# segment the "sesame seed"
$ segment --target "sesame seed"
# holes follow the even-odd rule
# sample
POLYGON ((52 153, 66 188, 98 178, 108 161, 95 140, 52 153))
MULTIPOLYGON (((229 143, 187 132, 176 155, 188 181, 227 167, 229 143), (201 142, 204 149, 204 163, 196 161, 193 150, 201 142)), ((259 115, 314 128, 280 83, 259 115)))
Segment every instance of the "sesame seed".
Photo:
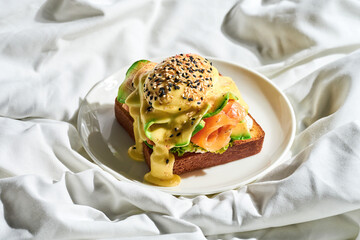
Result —
POLYGON ((176 136, 180 136, 181 134, 181 132, 180 132, 176 134, 176 136))
POLYGON ((171 138, 175 135, 171 134, 170 137, 171 138))
POLYGON ((170 163, 169 162, 169 159, 166 159, 166 164, 170 163))
POLYGON ((181 111, 181 108, 177 109, 180 111, 181 111))

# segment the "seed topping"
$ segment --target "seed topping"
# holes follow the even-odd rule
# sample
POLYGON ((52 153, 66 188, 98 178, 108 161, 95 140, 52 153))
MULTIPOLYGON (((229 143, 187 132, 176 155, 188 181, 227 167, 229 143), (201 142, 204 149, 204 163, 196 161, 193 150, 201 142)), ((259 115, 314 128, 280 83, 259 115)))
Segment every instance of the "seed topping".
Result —
POLYGON ((169 58, 156 65, 154 69, 147 75, 143 88, 143 94, 148 103, 153 101, 157 101, 161 104, 168 102, 173 101, 174 96, 178 96, 176 92, 181 90, 180 97, 190 103, 194 100, 196 105, 200 105, 205 99, 207 90, 213 86, 211 82, 213 77, 213 69, 209 61, 195 54, 180 54, 169 58))

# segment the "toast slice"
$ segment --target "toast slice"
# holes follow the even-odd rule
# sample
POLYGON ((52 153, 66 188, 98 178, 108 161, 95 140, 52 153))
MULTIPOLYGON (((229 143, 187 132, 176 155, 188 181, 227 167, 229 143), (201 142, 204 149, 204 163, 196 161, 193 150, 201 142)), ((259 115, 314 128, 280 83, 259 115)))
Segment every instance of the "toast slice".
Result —
MULTIPOLYGON (((223 164, 257 154, 261 151, 265 134, 265 133, 259 124, 254 120, 250 114, 249 115, 253 120, 253 126, 250 132, 252 137, 250 139, 234 141, 233 146, 228 148, 224 153, 218 154, 209 152, 205 153, 186 153, 181 156, 175 154, 175 161, 173 169, 173 173, 178 175, 195 170, 202 169, 223 164)), ((124 107, 122 103, 119 103, 115 98, 115 115, 117 120, 123 128, 127 131, 130 136, 134 139, 133 126, 133 119, 124 107)), ((145 160, 150 169, 150 157, 153 150, 145 144, 143 144, 145 160)))

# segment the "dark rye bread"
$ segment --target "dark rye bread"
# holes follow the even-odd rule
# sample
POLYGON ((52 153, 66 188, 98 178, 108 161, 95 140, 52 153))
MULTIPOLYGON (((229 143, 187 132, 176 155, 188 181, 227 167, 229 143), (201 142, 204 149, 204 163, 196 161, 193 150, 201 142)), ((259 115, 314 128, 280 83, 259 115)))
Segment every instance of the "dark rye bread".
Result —
MULTIPOLYGON (((174 174, 180 175, 187 172, 210 167, 226 163, 243 158, 254 155, 260 152, 262 148, 265 133, 258 123, 254 120, 250 114, 249 115, 253 120, 253 127, 250 132, 252 137, 251 139, 234 141, 233 146, 227 149, 227 151, 221 154, 209 153, 186 153, 182 156, 177 156, 175 153, 175 161, 173 171, 174 174)), ((123 104, 119 103, 115 98, 115 115, 117 120, 133 139, 134 138, 133 127, 133 120, 128 111, 124 109, 123 104)), ((150 168, 150 156, 153 150, 143 143, 145 160, 150 168)))

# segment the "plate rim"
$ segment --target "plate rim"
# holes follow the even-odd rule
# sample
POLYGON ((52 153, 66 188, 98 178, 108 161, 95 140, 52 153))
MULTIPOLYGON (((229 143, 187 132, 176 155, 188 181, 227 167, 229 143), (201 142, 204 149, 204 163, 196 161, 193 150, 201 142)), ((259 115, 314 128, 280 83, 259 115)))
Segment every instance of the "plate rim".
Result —
MULTIPOLYGON (((80 105, 77 118, 77 129, 84 149, 89 156, 100 168, 114 176, 118 180, 132 183, 142 187, 159 190, 176 196, 187 196, 210 195, 236 189, 255 181, 270 172, 284 161, 284 157, 288 154, 295 138, 296 128, 296 119, 294 110, 288 98, 282 90, 272 81, 262 74, 246 66, 235 62, 214 57, 204 56, 208 59, 213 62, 215 61, 223 64, 230 65, 237 68, 241 68, 259 77, 264 81, 271 85, 281 96, 285 102, 290 114, 292 124, 291 129, 290 138, 280 156, 271 164, 259 173, 248 179, 238 183, 228 185, 220 189, 214 190, 194 192, 186 192, 174 190, 174 187, 165 187, 149 185, 135 180, 131 180, 107 166, 97 159, 93 154, 85 145, 86 145, 81 129, 81 113, 88 97, 96 87, 112 78, 124 69, 132 65, 127 65, 122 67, 117 71, 94 84, 88 91, 80 105)), ((167 57, 158 57, 156 58, 151 58, 150 61, 161 61, 167 57)))

